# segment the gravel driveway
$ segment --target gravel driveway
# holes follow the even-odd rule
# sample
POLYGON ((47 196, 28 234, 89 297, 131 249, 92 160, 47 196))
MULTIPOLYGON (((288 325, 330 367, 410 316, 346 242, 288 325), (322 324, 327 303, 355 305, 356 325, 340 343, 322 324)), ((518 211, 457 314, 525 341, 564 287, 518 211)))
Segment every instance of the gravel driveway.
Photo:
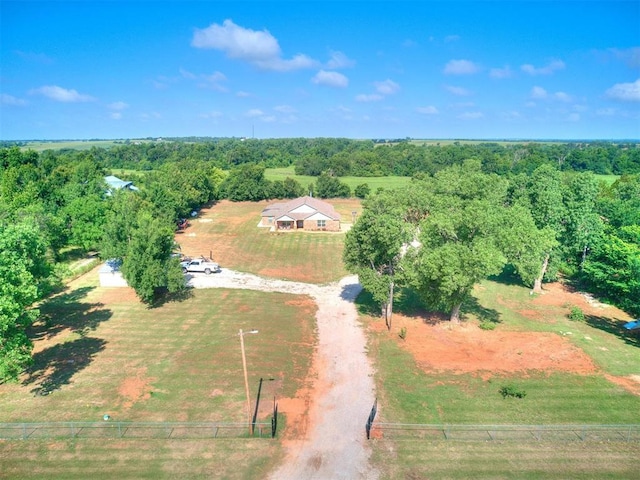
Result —
POLYGON ((284 462, 270 477, 275 480, 300 479, 378 479, 378 472, 369 466, 370 449, 365 438, 365 423, 375 399, 372 368, 365 351, 366 343, 364 334, 357 320, 357 312, 353 302, 361 288, 356 276, 349 276, 336 283, 324 286, 262 278, 254 275, 224 269, 221 273, 210 275, 188 275, 188 284, 195 288, 235 288, 309 295, 317 302, 318 347, 313 360, 314 370, 317 374, 313 388, 316 393, 310 406, 309 423, 305 437, 286 442, 287 452, 284 462))

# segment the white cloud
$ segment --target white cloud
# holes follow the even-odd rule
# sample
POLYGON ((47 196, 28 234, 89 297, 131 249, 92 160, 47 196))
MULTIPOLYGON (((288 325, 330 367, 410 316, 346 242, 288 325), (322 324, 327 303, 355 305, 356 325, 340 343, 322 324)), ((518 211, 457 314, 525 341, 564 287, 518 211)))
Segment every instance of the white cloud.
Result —
POLYGON ((351 67, 355 65, 355 61, 350 59, 343 53, 339 51, 330 51, 330 58, 327 64, 327 68, 331 69, 335 69, 346 68, 351 67))
POLYGON ((566 121, 571 122, 576 122, 580 121, 580 114, 576 113, 571 113, 566 117, 566 121))
POLYGON ((323 85, 338 88, 343 88, 347 87, 349 82, 348 78, 344 75, 338 72, 320 70, 311 80, 314 84, 323 85))
POLYGON ((460 40, 460 36, 458 35, 449 35, 444 38, 445 43, 448 43, 460 40))
POLYGON ((395 82, 389 79, 386 80, 377 82, 374 82, 374 84, 378 93, 384 95, 388 95, 395 94, 401 87, 395 82))
POLYGON ((640 101, 640 78, 634 82, 630 83, 619 83, 608 89, 605 93, 608 98, 625 102, 636 102, 640 101))
POLYGON ((410 39, 405 39, 402 43, 401 45, 405 48, 412 48, 417 46, 418 44, 414 40, 410 39))
POLYGON ((246 98, 251 96, 252 95, 248 92, 242 91, 238 91, 237 93, 236 91, 236 96, 240 98, 246 98))
POLYGON ((610 48, 605 51, 595 51, 594 53, 607 62, 612 56, 615 60, 624 62, 629 68, 640 68, 640 47, 632 47, 626 49, 610 48))
POLYGON ((114 102, 108 105, 109 109, 117 111, 121 111, 126 109, 130 106, 127 103, 120 101, 116 102, 114 102))
POLYGON ((260 117, 265 115, 263 111, 259 109, 249 109, 251 110, 247 111, 245 115, 249 117, 260 117))
POLYGON ((417 112, 422 114, 431 115, 437 114, 439 113, 438 109, 434 106, 428 106, 424 107, 420 107, 416 108, 417 112))
POLYGON ((569 94, 565 92, 560 91, 552 93, 549 92, 542 87, 538 86, 533 86, 530 93, 530 98, 534 99, 543 100, 554 100, 562 102, 569 102, 573 101, 573 97, 569 94))
POLYGON ((274 110, 281 113, 287 114, 291 114, 296 113, 296 109, 288 105, 280 105, 275 107, 274 106, 274 110))
POLYGON ((282 58, 282 52, 277 40, 266 30, 258 31, 245 28, 235 24, 232 20, 228 19, 221 25, 215 23, 204 29, 195 29, 191 45, 198 48, 219 50, 225 52, 228 57, 245 61, 265 70, 286 71, 316 67, 318 62, 303 54, 298 54, 289 59, 282 58))
POLYGON ((447 63, 444 69, 444 74, 459 75, 472 74, 478 72, 479 68, 476 64, 468 60, 460 59, 462 60, 452 60, 447 63))
POLYGON ((360 94, 355 97, 355 101, 362 102, 373 102, 382 100, 384 98, 382 95, 376 94, 360 94))
POLYGON ((44 86, 30 91, 31 94, 39 94, 56 101, 68 103, 90 102, 95 100, 94 98, 88 95, 80 93, 73 89, 67 89, 53 85, 51 86, 44 86))
POLYGON ((458 118, 465 120, 473 120, 482 118, 485 116, 480 112, 475 111, 477 112, 465 112, 459 115, 458 118))
POLYGON ((492 68, 490 71, 489 75, 493 78, 499 79, 510 78, 513 76, 513 72, 509 66, 506 66, 502 68, 492 68))
POLYGON ((554 60, 545 66, 541 67, 536 67, 530 64, 525 64, 521 66, 521 70, 526 73, 530 75, 550 75, 556 71, 564 69, 565 65, 563 61, 559 60, 554 60))
POLYGON ((468 96, 472 93, 469 90, 462 87, 448 85, 444 88, 451 93, 457 96, 468 96))
POLYGON ((532 89, 530 94, 531 98, 538 99, 544 99, 548 97, 548 92, 543 88, 538 86, 534 86, 532 89))
POLYGON ((113 112, 110 114, 110 118, 114 120, 120 120, 122 117, 122 113, 120 112, 113 112))
POLYGON ((22 99, 20 99, 11 95, 5 94, 0 94, 0 104, 4 105, 13 106, 23 106, 28 105, 26 101, 22 99))
POLYGON ((555 92, 553 96, 557 100, 564 102, 570 102, 573 98, 568 94, 564 92, 560 91, 559 92, 555 92))

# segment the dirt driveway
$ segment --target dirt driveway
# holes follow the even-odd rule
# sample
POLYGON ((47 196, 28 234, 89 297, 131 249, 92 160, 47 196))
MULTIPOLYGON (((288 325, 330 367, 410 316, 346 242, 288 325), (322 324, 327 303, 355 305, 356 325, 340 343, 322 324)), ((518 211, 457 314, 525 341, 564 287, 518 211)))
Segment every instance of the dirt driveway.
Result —
POLYGON ((285 461, 271 476, 274 480, 301 479, 376 479, 379 475, 369 464, 370 449, 365 438, 365 423, 375 398, 372 367, 366 354, 366 342, 353 301, 361 290, 356 276, 349 276, 336 283, 325 286, 263 278, 253 275, 224 269, 221 273, 213 275, 188 275, 188 284, 195 288, 235 288, 309 295, 317 302, 318 345, 312 364, 314 379, 312 389, 304 395, 310 406, 303 421, 296 410, 288 411, 288 403, 282 404, 280 411, 287 414, 287 418, 301 420, 299 425, 289 425, 295 434, 289 433, 284 443, 287 452, 285 461))

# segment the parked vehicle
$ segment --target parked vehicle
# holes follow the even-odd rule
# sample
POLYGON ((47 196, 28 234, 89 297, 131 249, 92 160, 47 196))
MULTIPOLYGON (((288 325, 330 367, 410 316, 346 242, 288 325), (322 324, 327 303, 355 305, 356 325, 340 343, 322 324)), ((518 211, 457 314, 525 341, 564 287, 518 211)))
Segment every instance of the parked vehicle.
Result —
POLYGON ((193 272, 198 272, 207 274, 215 273, 219 273, 221 270, 220 266, 215 262, 209 259, 202 257, 181 262, 181 266, 184 273, 193 272))

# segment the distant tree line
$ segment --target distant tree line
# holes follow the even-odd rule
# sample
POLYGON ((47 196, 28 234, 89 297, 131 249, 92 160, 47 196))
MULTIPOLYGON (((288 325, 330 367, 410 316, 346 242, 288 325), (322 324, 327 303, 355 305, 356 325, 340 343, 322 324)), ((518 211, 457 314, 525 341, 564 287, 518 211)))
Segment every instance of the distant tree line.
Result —
POLYGON ((331 138, 249 139, 203 139, 194 138, 169 141, 131 141, 108 148, 94 147, 88 151, 92 157, 107 169, 153 170, 163 164, 186 159, 205 161, 226 171, 243 164, 261 164, 268 168, 295 166, 295 174, 317 176, 327 171, 336 176, 412 176, 418 173, 434 174, 439 170, 472 159, 480 160, 483 173, 509 174, 530 173, 543 164, 555 165, 560 171, 590 171, 594 173, 618 175, 640 173, 640 145, 634 142, 531 143, 474 143, 422 144, 415 142, 380 143, 373 140, 359 140, 331 138))

